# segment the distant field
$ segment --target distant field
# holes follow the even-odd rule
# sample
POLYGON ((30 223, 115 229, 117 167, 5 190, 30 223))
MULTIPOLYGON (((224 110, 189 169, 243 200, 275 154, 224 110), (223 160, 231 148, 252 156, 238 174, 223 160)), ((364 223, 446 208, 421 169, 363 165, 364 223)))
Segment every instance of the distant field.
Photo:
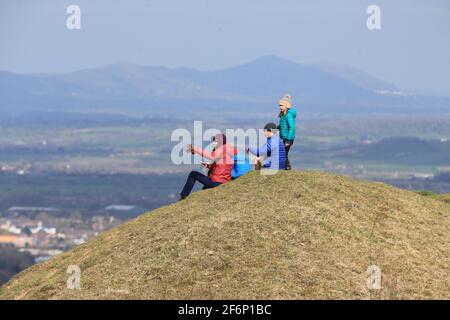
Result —
POLYGON ((148 210, 176 201, 186 174, 167 174, 163 175, 155 174, 142 175, 124 174, 55 174, 18 176, 10 174, 0 174, 0 215, 10 207, 15 206, 55 207, 68 211, 81 211, 87 215, 92 215, 95 211, 112 204, 134 205, 148 210))
MULTIPOLYGON (((204 128, 260 128, 268 121, 277 121, 276 113, 250 113, 239 116, 218 118, 208 113, 188 118, 154 118, 140 119, 104 116, 98 115, 73 117, 55 116, 48 121, 31 119, 0 124, 0 165, 7 165, 22 169, 41 172, 65 171, 72 172, 146 173, 184 171, 188 168, 173 165, 170 158, 170 152, 176 142, 169 141, 174 129, 183 128, 192 131, 193 121, 202 119, 204 128)), ((301 168, 322 168, 325 162, 344 163, 357 166, 364 165, 365 169, 376 173, 377 171, 426 172, 431 173, 450 164, 450 143, 438 142, 450 138, 450 117, 411 116, 403 115, 361 115, 357 117, 353 115, 301 114, 301 108, 297 122, 297 137, 291 152, 292 163, 301 168), (428 142, 413 141, 408 144, 403 140, 388 140, 394 137, 405 137, 427 139, 428 142), (365 146, 360 143, 365 138, 377 143, 365 146)))

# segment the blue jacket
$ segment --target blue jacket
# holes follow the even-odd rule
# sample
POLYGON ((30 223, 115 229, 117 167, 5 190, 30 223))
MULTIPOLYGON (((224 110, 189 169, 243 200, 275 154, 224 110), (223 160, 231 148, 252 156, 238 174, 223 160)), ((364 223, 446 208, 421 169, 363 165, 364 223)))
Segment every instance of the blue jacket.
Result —
POLYGON ((234 156, 234 165, 232 169, 232 179, 235 179, 241 176, 250 171, 251 171, 251 166, 248 157, 244 154, 238 154, 234 156))
POLYGON ((286 167, 285 147, 283 142, 278 135, 274 134, 272 137, 268 138, 266 142, 263 146, 259 148, 249 147, 250 152, 258 157, 264 156, 266 158, 262 167, 266 168, 278 170, 284 170, 286 167))

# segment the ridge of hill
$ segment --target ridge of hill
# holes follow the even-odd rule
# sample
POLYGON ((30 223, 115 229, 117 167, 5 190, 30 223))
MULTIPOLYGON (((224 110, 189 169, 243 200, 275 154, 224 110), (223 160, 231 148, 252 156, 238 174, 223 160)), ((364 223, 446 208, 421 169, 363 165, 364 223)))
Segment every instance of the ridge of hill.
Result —
POLYGON ((446 193, 448 194, 441 194, 435 195, 432 197, 436 199, 447 203, 450 204, 450 193, 446 193))
POLYGON ((102 234, 90 241, 54 258, 25 270, 0 288, 0 299, 440 299, 450 299, 449 249, 450 245, 450 205, 441 201, 380 183, 361 181, 342 176, 312 171, 283 171, 273 175, 261 175, 257 172, 250 173, 234 181, 216 188, 194 193, 186 200, 157 209, 130 222, 102 234), (381 271, 381 290, 369 290, 367 285, 369 266, 378 266, 381 271), (80 289, 67 289, 67 268, 74 265, 80 267, 80 289))
POLYGON ((131 112, 142 115, 165 108, 172 110, 227 108, 241 111, 243 106, 257 111, 272 105, 284 94, 288 92, 295 98, 295 105, 301 105, 303 110, 343 112, 351 110, 361 112, 405 110, 409 113, 415 110, 428 113, 434 110, 448 111, 450 98, 419 96, 390 96, 379 92, 396 92, 395 87, 354 68, 346 67, 323 67, 319 65, 301 64, 275 56, 265 56, 244 64, 229 68, 210 71, 201 71, 189 68, 169 68, 157 66, 142 66, 124 62, 100 67, 59 74, 18 74, 0 71, 0 107, 3 111, 0 116, 12 116, 27 112, 64 110, 71 112, 131 112))

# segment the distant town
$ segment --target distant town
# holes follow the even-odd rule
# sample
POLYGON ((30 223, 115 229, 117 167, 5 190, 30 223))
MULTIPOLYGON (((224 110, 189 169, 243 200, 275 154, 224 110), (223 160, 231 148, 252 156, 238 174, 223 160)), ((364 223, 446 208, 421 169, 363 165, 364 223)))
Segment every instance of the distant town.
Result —
MULTIPOLYGON (((130 118, 116 115, 51 112, 28 113, 11 119, 0 117, 0 235, 0 285, 31 265, 44 261, 86 241, 105 231, 153 209, 175 202, 189 170, 196 170, 199 166, 189 165, 176 166, 171 160, 171 134, 175 128, 189 128, 195 119, 202 119, 208 128, 258 128, 275 114, 262 113, 259 108, 256 112, 249 108, 243 121, 240 108, 238 115, 218 119, 212 115, 190 113, 189 118, 181 117, 142 117, 130 118)), ((439 116, 386 115, 374 116, 370 114, 351 115, 323 113, 307 113, 302 107, 299 137, 293 148, 291 161, 294 168, 334 172, 360 179, 382 181, 405 189, 424 190, 436 193, 450 193, 450 118, 439 116)))
POLYGON ((88 217, 84 217, 81 212, 73 212, 65 216, 59 208, 43 207, 12 207, 0 215, 4 216, 0 220, 0 247, 17 249, 21 252, 29 252, 34 258, 36 264, 63 252, 74 246, 79 245, 94 237, 101 232, 112 228, 120 224, 125 221, 115 216, 125 213, 130 216, 137 216, 145 211, 134 206, 124 205, 110 205, 88 217))

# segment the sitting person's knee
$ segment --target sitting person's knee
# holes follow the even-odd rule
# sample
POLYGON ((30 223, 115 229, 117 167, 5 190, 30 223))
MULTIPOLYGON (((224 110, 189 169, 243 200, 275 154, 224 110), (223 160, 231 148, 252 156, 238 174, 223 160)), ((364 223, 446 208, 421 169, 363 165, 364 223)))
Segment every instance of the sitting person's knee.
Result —
POLYGON ((200 173, 197 171, 191 171, 189 175, 189 178, 194 178, 198 177, 200 173))

